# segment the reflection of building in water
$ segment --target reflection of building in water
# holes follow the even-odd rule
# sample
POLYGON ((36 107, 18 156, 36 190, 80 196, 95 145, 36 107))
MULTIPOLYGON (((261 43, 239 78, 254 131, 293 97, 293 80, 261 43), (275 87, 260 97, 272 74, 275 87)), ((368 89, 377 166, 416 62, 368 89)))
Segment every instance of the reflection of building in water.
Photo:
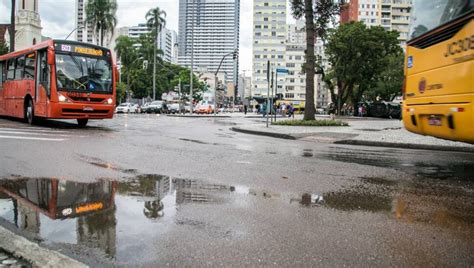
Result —
POLYGON ((218 198, 215 196, 208 194, 214 192, 220 192, 233 191, 234 189, 233 187, 224 185, 203 183, 195 180, 177 179, 173 179, 173 183, 176 190, 176 204, 180 204, 186 202, 207 203, 212 202, 216 202, 218 198))
POLYGON ((11 199, 13 214, 12 219, 7 219, 16 225, 19 229, 42 236, 56 242, 84 244, 88 247, 98 247, 110 256, 114 257, 116 250, 116 228, 114 195, 116 186, 116 182, 104 181, 93 183, 79 183, 67 181, 61 181, 54 179, 20 179, 18 180, 9 180, 0 182, 0 192, 7 194, 11 199), (66 220, 61 226, 55 224, 57 219, 66 220), (50 219, 39 216, 39 212, 45 215, 50 219), (49 224, 40 224, 44 220, 49 224), (66 233, 63 237, 58 235, 66 233), (78 238, 73 238, 76 233, 78 238))

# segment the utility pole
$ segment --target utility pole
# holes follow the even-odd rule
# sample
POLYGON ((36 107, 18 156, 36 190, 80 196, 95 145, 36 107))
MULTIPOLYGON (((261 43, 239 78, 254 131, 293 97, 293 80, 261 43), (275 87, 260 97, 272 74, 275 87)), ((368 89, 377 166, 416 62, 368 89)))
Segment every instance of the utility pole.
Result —
POLYGON ((234 55, 233 56, 234 61, 237 57, 238 53, 237 49, 232 52, 228 53, 223 56, 217 69, 215 73, 215 90, 214 99, 215 97, 214 104, 214 116, 218 115, 217 114, 216 109, 217 111, 217 88, 218 80, 217 76, 223 62, 226 57, 230 55, 234 55))
POLYGON ((195 5, 195 1, 193 0, 192 3, 193 8, 192 9, 192 14, 191 19, 192 23, 191 28, 191 61, 190 80, 190 104, 191 108, 190 109, 192 115, 193 111, 193 74, 194 54, 194 17, 195 5))
POLYGON ((15 48, 15 2, 17 1, 13 0, 12 1, 11 13, 11 17, 10 34, 10 52, 14 52, 15 48))
POLYGON ((266 116, 266 126, 268 129, 269 123, 269 108, 268 110, 269 104, 270 86, 270 62, 268 59, 267 64, 267 82, 268 86, 267 91, 267 101, 266 99, 267 104, 266 111, 265 110, 266 116))

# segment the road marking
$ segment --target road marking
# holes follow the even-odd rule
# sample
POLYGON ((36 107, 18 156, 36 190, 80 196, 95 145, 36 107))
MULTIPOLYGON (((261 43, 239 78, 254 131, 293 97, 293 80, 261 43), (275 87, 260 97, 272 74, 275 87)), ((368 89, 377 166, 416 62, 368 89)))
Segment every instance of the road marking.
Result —
POLYGON ((50 130, 42 128, 26 127, 8 128, 10 127, 0 127, 1 130, 17 130, 35 132, 42 132, 59 133, 72 133, 68 131, 50 130))
POLYGON ((1 138, 6 139, 15 139, 28 140, 32 140, 49 141, 63 141, 66 139, 50 138, 46 138, 34 137, 16 136, 4 136, 0 135, 0 140, 1 138))
POLYGON ((9 134, 29 135, 44 136, 51 136, 66 137, 70 137, 70 135, 61 134, 45 133, 33 133, 29 132, 15 131, 8 131, 10 130, 4 131, 4 130, 0 128, 0 133, 9 134))

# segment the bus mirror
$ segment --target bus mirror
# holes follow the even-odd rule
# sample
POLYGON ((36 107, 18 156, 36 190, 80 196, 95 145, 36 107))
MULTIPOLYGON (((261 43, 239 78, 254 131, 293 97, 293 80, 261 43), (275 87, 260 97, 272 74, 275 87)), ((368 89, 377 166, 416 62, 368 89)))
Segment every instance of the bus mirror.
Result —
POLYGON ((54 51, 52 50, 48 50, 47 53, 47 59, 48 65, 54 65, 55 62, 54 57, 54 51))

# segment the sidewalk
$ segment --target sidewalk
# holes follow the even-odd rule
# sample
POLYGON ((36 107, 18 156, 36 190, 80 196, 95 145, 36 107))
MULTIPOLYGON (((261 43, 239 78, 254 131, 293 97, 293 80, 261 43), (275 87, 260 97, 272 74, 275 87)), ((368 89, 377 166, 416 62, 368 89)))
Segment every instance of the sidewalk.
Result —
POLYGON ((316 127, 294 126, 279 126, 271 125, 267 128, 265 123, 242 125, 230 128, 234 131, 250 134, 267 136, 286 139, 345 144, 387 147, 449 151, 474 152, 474 146, 466 143, 450 141, 427 136, 420 135, 409 132, 403 127, 402 121, 398 120, 378 119, 356 118, 343 119, 348 122, 350 126, 346 127, 316 127))

